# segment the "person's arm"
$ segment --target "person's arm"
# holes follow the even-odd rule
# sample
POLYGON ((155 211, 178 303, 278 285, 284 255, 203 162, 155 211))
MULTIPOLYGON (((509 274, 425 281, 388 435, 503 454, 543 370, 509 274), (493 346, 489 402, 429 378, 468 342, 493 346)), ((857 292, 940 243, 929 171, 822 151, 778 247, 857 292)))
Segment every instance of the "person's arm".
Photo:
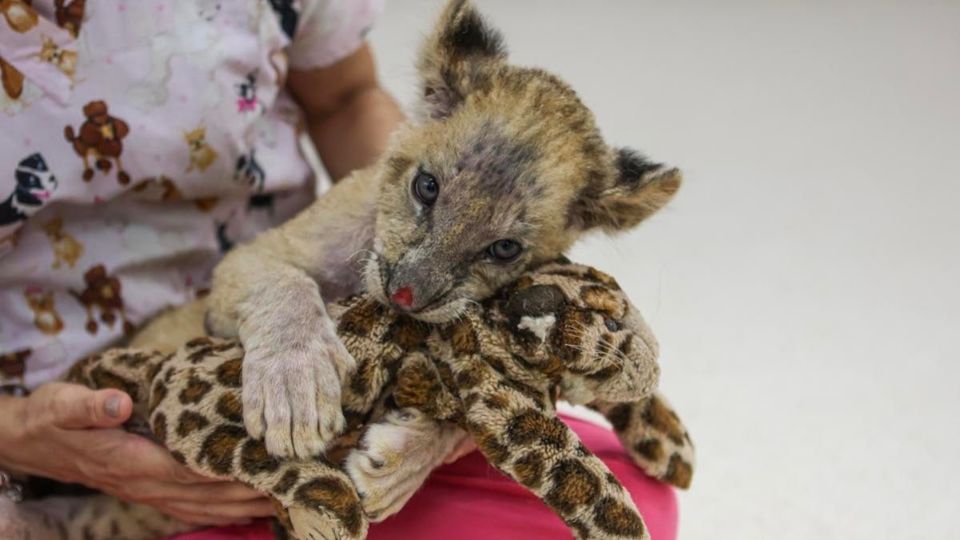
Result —
POLYGON ((377 78, 373 56, 368 45, 364 45, 352 54, 330 66, 311 70, 291 70, 287 80, 287 87, 303 109, 306 118, 308 132, 331 177, 336 181, 353 171, 373 163, 386 148, 390 135, 404 117, 395 100, 381 87, 377 78))
POLYGON ((41 476, 64 482, 82 484, 129 501, 148 504, 186 523, 197 525, 223 525, 247 521, 251 518, 272 515, 272 507, 263 495, 243 485, 199 476, 177 463, 165 449, 144 438, 119 429, 132 413, 133 406, 129 396, 117 390, 91 390, 81 386, 63 383, 50 383, 41 386, 27 398, 0 395, 0 469, 11 473, 41 476))

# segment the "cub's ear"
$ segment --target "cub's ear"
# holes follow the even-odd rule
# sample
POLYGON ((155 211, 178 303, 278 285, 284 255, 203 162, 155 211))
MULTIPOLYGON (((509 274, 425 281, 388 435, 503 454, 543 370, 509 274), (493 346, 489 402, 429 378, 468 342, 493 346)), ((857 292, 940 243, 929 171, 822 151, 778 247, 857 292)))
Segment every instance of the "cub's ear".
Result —
POLYGON ((426 117, 435 119, 449 116, 479 84, 483 84, 488 76, 485 71, 495 63, 503 61, 507 55, 500 33, 486 22, 469 0, 452 0, 447 4, 433 33, 426 41, 420 51, 418 66, 421 83, 423 112, 426 117))
POLYGON ((582 193, 573 210, 575 220, 579 221, 583 229, 601 228, 608 232, 622 231, 633 227, 665 206, 673 197, 682 184, 682 173, 677 169, 650 161, 635 151, 625 148, 617 150, 615 162, 616 175, 613 182, 598 188, 588 188, 582 193))

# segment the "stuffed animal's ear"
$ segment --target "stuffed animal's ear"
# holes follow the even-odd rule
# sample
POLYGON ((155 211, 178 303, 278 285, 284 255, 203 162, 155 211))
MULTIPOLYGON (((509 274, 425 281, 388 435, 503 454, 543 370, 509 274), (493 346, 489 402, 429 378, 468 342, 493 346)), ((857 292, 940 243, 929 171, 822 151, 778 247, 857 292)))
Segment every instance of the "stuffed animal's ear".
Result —
POLYGON ((421 49, 418 64, 422 90, 422 103, 426 117, 443 118, 450 115, 476 87, 484 76, 483 71, 494 63, 503 61, 507 56, 500 33, 486 22, 469 0, 452 0, 446 6, 436 28, 421 49))
POLYGON ((633 150, 624 148, 616 151, 616 174, 612 181, 601 186, 586 189, 574 206, 572 217, 585 229, 601 228, 609 232, 615 232, 631 228, 658 211, 670 201, 678 190, 682 182, 682 173, 677 169, 653 162, 633 150))

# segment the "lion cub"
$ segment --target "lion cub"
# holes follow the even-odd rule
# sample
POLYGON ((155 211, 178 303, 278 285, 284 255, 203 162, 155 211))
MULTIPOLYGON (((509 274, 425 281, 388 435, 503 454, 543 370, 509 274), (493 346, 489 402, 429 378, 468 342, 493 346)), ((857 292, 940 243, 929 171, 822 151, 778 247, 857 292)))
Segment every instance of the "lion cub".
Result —
MULTIPOLYGON (((401 128, 378 164, 354 173, 289 222, 230 252, 215 270, 212 290, 206 301, 205 329, 214 336, 240 338, 246 350, 243 371, 243 413, 246 427, 254 437, 264 437, 269 453, 305 457, 320 453, 345 427, 340 405, 340 381, 354 369, 354 361, 337 336, 324 304, 365 289, 380 301, 419 319, 436 323, 456 319, 470 304, 480 301, 533 266, 557 257, 585 233, 599 230, 614 232, 630 229, 666 205, 681 185, 680 171, 653 162, 628 149, 606 145, 589 110, 567 84, 548 72, 509 64, 500 34, 488 25, 468 0, 454 0, 445 8, 438 25, 421 50, 418 62, 422 100, 420 119, 401 128)), ((184 320, 197 320, 203 306, 193 305, 184 320)))

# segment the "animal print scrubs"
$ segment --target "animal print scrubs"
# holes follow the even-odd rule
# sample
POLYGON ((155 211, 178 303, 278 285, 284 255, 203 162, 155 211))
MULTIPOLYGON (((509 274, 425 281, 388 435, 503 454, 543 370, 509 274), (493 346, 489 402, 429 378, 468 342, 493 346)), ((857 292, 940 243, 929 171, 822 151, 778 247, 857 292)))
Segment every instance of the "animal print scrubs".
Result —
POLYGON ((309 69, 330 65, 358 49, 381 6, 377 0, 0 0, 0 385, 30 388, 56 377, 77 358, 105 348, 166 307, 187 302, 206 286, 211 268, 228 247, 289 216, 310 202, 314 191, 313 175, 297 144, 302 131, 302 113, 283 87, 287 69, 309 69))

